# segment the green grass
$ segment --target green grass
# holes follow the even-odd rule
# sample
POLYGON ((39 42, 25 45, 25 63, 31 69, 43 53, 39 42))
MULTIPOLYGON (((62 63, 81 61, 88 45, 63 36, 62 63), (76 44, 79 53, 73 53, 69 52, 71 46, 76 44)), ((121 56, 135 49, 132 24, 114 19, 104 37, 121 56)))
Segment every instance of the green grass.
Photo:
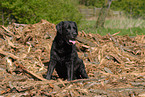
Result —
POLYGON ((104 28, 97 29, 95 28, 96 20, 82 20, 80 24, 78 26, 80 31, 82 30, 86 32, 87 33, 91 32, 92 33, 97 33, 101 35, 107 35, 105 34, 109 33, 113 34, 120 31, 121 32, 117 35, 123 35, 136 36, 137 34, 140 35, 144 34, 145 36, 145 20, 139 19, 132 19, 121 17, 117 18, 114 18, 106 19, 104 28))

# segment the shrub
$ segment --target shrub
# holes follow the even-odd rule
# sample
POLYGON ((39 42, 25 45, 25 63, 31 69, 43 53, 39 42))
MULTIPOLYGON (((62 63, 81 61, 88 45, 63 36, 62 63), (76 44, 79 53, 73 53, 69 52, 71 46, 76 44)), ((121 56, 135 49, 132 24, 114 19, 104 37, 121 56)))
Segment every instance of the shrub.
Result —
POLYGON ((6 23, 10 22, 7 20, 10 20, 15 19, 17 23, 24 23, 28 24, 31 23, 36 23, 40 21, 41 19, 45 19, 52 23, 57 23, 61 21, 67 20, 74 21, 78 23, 79 23, 80 20, 82 16, 81 15, 79 12, 77 6, 76 8, 77 1, 75 0, 72 3, 72 0, 2 0, 1 2, 0 0, 0 5, 2 8, 4 12, 4 20, 9 22, 4 22, 6 23))

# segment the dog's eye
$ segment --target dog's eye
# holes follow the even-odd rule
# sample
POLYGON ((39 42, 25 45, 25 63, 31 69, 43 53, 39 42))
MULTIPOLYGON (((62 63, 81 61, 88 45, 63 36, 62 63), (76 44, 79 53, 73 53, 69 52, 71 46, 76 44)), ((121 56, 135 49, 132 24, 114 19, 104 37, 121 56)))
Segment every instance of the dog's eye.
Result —
POLYGON ((71 26, 68 26, 68 29, 71 29, 71 26))

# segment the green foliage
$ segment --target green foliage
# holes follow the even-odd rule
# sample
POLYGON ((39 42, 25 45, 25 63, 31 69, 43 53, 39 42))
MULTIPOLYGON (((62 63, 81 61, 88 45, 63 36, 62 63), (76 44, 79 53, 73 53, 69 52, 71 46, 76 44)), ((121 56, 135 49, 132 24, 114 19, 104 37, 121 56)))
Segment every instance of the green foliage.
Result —
POLYGON ((93 6, 98 8, 102 7, 102 5, 106 2, 103 0, 79 0, 79 4, 87 6, 93 6))
POLYGON ((61 21, 67 20, 74 21, 78 23, 80 23, 79 22, 81 18, 82 17, 77 8, 77 4, 76 0, 74 0, 72 3, 72 0, 2 0, 4 1, 0 1, 0 6, 2 7, 5 14, 5 21, 12 19, 14 19, 19 23, 25 23, 29 24, 30 23, 34 23, 38 22, 42 19, 44 19, 48 20, 48 21, 53 23, 57 23, 61 21))
POLYGON ((96 2, 96 0, 79 0, 79 3, 86 6, 95 6, 96 2))
POLYGON ((145 5, 144 7, 145 3, 145 0, 117 0, 112 2, 112 7, 110 7, 114 10, 123 10, 128 14, 133 17, 141 17, 145 18, 145 5))

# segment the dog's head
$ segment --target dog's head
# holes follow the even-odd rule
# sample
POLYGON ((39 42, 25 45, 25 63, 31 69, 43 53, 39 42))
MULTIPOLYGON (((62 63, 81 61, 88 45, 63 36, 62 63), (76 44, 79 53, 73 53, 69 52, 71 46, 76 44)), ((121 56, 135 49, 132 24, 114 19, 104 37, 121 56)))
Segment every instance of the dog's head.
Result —
POLYGON ((57 33, 59 35, 61 35, 64 40, 70 45, 75 44, 76 41, 75 40, 78 34, 78 31, 76 23, 71 21, 64 21, 60 22, 60 23, 56 25, 57 33))

